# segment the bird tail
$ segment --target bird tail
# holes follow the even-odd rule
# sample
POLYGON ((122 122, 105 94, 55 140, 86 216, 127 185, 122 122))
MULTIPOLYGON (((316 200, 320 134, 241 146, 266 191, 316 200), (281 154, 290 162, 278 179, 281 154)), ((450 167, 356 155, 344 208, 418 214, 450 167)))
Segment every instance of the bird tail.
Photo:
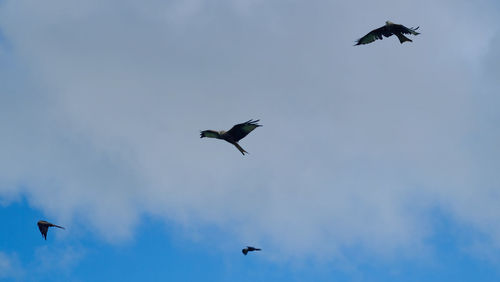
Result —
POLYGON ((66 229, 64 227, 53 224, 51 224, 51 227, 56 227, 62 229, 66 229))
POLYGON ((243 149, 238 143, 234 142, 233 144, 244 156, 246 152, 248 155, 248 152, 243 149))
POLYGON ((395 35, 398 37, 398 38, 401 44, 407 41, 412 42, 412 40, 406 37, 402 34, 399 33, 395 35))
POLYGON ((259 248, 255 248, 255 251, 261 251, 261 249, 259 248))

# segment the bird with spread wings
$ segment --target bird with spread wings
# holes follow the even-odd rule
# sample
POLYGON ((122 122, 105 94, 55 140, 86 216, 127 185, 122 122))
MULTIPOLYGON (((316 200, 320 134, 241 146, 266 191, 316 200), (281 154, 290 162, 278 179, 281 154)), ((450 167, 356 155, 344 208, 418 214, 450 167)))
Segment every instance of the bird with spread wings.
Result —
POLYGON ((243 149, 238 143, 238 142, 256 128, 262 126, 258 124, 259 120, 249 120, 249 121, 235 125, 228 131, 223 131, 207 130, 201 131, 200 139, 205 137, 210 138, 215 138, 224 140, 232 144, 244 155, 248 152, 243 149))
POLYGON ((39 220, 37 224, 41 233, 45 240, 46 240, 47 236, 48 228, 51 227, 56 227, 61 229, 65 229, 64 227, 53 224, 44 220, 39 220))
POLYGON ((378 39, 382 40, 384 35, 384 37, 389 37, 393 35, 397 36, 401 44, 407 41, 412 42, 412 40, 403 35, 408 34, 416 35, 421 34, 415 31, 420 27, 414 28, 408 28, 402 25, 393 23, 387 20, 385 25, 381 27, 371 31, 369 33, 357 40, 355 46, 365 44, 372 43, 378 39))

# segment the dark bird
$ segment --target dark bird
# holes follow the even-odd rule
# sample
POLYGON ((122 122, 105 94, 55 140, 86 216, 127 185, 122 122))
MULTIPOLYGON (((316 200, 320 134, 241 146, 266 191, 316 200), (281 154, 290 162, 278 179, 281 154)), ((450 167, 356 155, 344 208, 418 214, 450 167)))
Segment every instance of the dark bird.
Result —
POLYGON ((246 254, 250 251, 261 251, 261 249, 259 248, 252 247, 250 246, 245 247, 247 248, 242 249, 242 253, 245 255, 248 255, 246 254))
POLYGON ((238 142, 256 128, 262 126, 256 123, 260 121, 258 120, 252 121, 254 120, 250 120, 240 124, 235 125, 228 131, 221 131, 207 130, 201 131, 200 139, 204 137, 222 139, 232 144, 244 155, 247 153, 238 143, 238 142))
POLYGON ((420 27, 414 28, 408 28, 404 26, 399 24, 395 24, 387 20, 385 25, 370 32, 361 38, 357 40, 355 46, 358 45, 367 44, 373 42, 378 39, 382 40, 383 36, 388 37, 395 35, 397 36, 401 44, 407 41, 412 42, 412 40, 404 36, 404 34, 409 34, 416 35, 421 34, 415 31, 420 27))
POLYGON ((39 220, 37 224, 42 235, 45 239, 46 240, 48 229, 50 227, 55 227, 63 229, 65 229, 65 228, 51 223, 43 220, 39 220))

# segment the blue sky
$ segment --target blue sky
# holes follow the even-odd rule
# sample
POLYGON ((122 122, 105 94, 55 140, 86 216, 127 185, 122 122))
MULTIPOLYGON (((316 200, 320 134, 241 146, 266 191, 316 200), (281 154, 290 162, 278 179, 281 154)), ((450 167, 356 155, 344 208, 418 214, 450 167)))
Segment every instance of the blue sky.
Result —
POLYGON ((117 1, 0 1, 0 179, 0 216, 4 227, 0 233, 0 279, 27 281, 139 281, 150 280, 199 281, 498 281, 500 277, 500 182, 499 115, 500 8, 496 1, 426 0, 417 3, 410 1, 297 1, 227 0, 117 1), (264 124, 240 142, 250 155, 244 156, 223 141, 199 139, 199 129, 221 130, 252 118, 264 124), (420 27, 421 35, 402 45, 393 37, 353 48, 354 40, 387 21, 420 27), (45 242, 35 226, 40 218, 65 226, 67 230, 51 230, 45 242), (240 249, 248 244, 264 248, 262 252, 243 256, 240 249))
MULTIPOLYGON (((431 261, 404 259, 400 260, 378 261, 372 257, 363 257, 357 254, 358 250, 351 250, 346 253, 355 264, 338 266, 334 263, 305 260, 298 262, 268 262, 265 253, 245 257, 236 249, 215 250, 206 242, 195 241, 184 238, 180 227, 150 218, 144 218, 134 239, 126 244, 114 245, 105 244, 94 236, 77 240, 72 239, 60 240, 56 230, 51 230, 47 242, 40 240, 41 235, 33 231, 33 220, 44 215, 29 208, 26 203, 20 202, 3 209, 6 226, 17 227, 1 233, 1 251, 13 258, 12 277, 5 280, 50 281, 101 281, 118 280, 122 281, 157 280, 190 281, 302 281, 306 280, 329 281, 429 281, 494 281, 498 279, 499 271, 495 264, 473 258, 460 251, 463 241, 469 240, 472 235, 435 212, 436 235, 428 239, 434 250, 431 261)), ((214 236, 222 236, 219 231, 203 230, 214 236)))

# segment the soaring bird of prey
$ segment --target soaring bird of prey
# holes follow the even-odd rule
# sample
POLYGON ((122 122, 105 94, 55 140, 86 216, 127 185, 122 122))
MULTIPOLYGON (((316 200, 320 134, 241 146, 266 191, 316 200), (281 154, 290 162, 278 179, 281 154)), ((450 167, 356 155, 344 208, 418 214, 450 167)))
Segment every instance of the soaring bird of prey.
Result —
POLYGON ((245 247, 247 248, 242 249, 242 253, 245 255, 248 255, 246 254, 250 251, 261 251, 261 249, 259 248, 252 247, 250 246, 245 247))
POLYGON ((407 41, 412 42, 412 40, 404 36, 404 34, 409 34, 416 35, 421 34, 415 31, 420 27, 414 28, 408 28, 402 25, 393 23, 387 20, 385 25, 381 27, 371 31, 367 34, 361 38, 357 40, 355 46, 358 45, 367 44, 373 42, 378 39, 383 39, 383 36, 388 37, 395 35, 397 36, 401 44, 407 41))
POLYGON ((200 139, 204 137, 222 139, 232 144, 244 155, 247 153, 238 143, 238 142, 256 128, 262 126, 256 123, 260 121, 258 120, 252 121, 254 120, 249 120, 249 121, 235 125, 228 131, 221 131, 207 130, 201 131, 200 139))
POLYGON ((50 227, 55 227, 63 229, 65 229, 64 227, 56 225, 46 221, 42 220, 39 220, 37 224, 41 233, 45 240, 46 240, 48 229, 50 227))

